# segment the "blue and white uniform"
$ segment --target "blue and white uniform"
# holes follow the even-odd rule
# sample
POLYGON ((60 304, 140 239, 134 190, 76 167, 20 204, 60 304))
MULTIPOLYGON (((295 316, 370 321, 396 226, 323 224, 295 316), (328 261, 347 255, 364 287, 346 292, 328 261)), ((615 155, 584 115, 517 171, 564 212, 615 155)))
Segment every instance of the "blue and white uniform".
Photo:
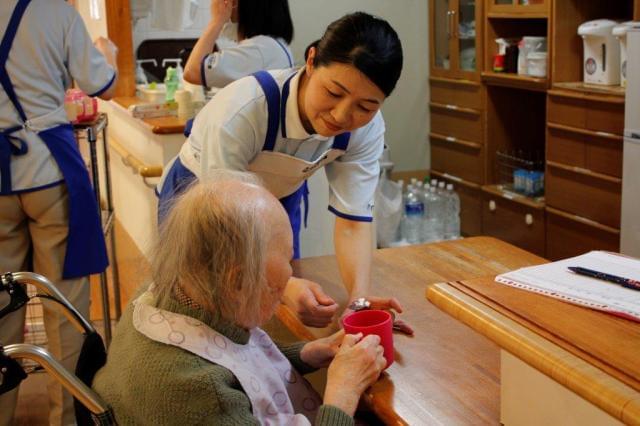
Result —
POLYGON ((374 196, 379 174, 378 160, 383 151, 385 126, 380 112, 366 125, 352 132, 333 137, 326 137, 306 132, 301 121, 297 100, 300 77, 304 71, 303 67, 300 71, 288 70, 264 71, 235 82, 219 92, 214 99, 205 106, 195 119, 191 134, 178 155, 166 168, 158 190, 160 196, 159 213, 161 218, 167 211, 173 196, 178 193, 194 178, 205 176, 208 171, 220 168, 254 172, 262 178, 266 186, 283 204, 289 215, 294 235, 295 258, 299 256, 300 204, 306 193, 306 179, 324 166, 329 183, 329 210, 341 218, 357 221, 371 222, 374 196))
POLYGON ((0 8, 0 26, 7 28, 0 49, 0 81, 4 90, 0 92, 0 195, 10 195, 43 189, 66 182, 70 197, 69 215, 71 223, 65 267, 65 278, 79 277, 103 271, 107 264, 106 250, 91 184, 64 108, 64 91, 74 79, 79 87, 93 96, 97 96, 109 88, 115 78, 115 72, 93 45, 80 16, 71 6, 60 7, 61 0, 54 0, 50 6, 43 6, 44 0, 34 0, 38 7, 29 8, 29 1, 7 0, 0 8))
MULTIPOLYGON (((63 0, 3 0, 0 4, 0 28, 4 28, 0 48, 0 206, 0 271, 16 271, 28 268, 49 278, 69 301, 85 316, 89 312, 89 290, 88 275, 104 271, 108 263, 105 243, 93 189, 64 108, 65 90, 73 80, 87 93, 97 95, 108 89, 115 79, 115 72, 95 48, 77 11, 63 0)), ((82 342, 82 337, 68 320, 47 301, 43 301, 44 323, 51 353, 66 367, 73 370, 82 342)), ((71 396, 63 392, 59 382, 49 385, 50 424, 70 424, 75 421, 71 396)), ((2 344, 21 343, 24 331, 24 309, 0 318, 0 340, 2 344)), ((0 396, 0 424, 10 424, 18 392, 14 391, 0 396)), ((5 306, 8 296, 3 292, 0 296, 0 306, 5 306)))
POLYGON ((210 54, 205 56, 201 62, 201 81, 203 86, 221 88, 236 80, 262 70, 293 68, 293 57, 290 49, 285 40, 264 35, 258 35, 230 45, 210 54))

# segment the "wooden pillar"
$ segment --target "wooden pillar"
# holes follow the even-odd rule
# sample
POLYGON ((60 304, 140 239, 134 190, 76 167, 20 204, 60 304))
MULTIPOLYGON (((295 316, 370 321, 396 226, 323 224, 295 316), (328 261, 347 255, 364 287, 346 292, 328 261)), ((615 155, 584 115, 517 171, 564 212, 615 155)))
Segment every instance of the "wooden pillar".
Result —
POLYGON ((105 0, 107 19, 107 29, 109 38, 119 47, 118 56, 117 60, 119 72, 118 82, 115 96, 135 96, 135 60, 133 52, 132 25, 129 0, 105 0))

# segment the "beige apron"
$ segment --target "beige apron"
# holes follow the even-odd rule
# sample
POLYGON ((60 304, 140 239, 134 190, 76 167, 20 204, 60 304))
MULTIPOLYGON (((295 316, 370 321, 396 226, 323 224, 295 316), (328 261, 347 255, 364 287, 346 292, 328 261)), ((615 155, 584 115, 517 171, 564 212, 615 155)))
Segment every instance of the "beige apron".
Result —
POLYGON ((261 177, 266 187, 275 197, 279 199, 289 195, 298 190, 305 180, 312 176, 316 171, 333 161, 345 153, 342 149, 330 148, 315 161, 308 161, 285 154, 277 152, 267 151, 261 151, 246 168, 261 177))
POLYGON ((253 414, 262 425, 310 425, 315 418, 318 409, 322 402, 319 396, 305 379, 298 373, 265 332, 258 328, 251 329, 249 342, 244 345, 234 343, 226 337, 196 319, 183 315, 162 310, 153 306, 155 298, 151 291, 146 291, 134 302, 133 324, 136 330, 155 341, 178 347, 228 369, 235 375, 251 402, 253 414))

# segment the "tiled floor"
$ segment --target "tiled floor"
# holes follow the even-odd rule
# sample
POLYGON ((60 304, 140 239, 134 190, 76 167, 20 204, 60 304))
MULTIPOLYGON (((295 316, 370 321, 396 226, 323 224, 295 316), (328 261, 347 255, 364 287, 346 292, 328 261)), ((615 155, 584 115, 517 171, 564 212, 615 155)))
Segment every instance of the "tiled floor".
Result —
MULTIPOLYGON (((146 259, 142 256, 129 236, 116 221, 115 230, 117 261, 119 271, 122 305, 125 305, 137 287, 145 281, 148 274, 148 265, 146 259)), ((32 374, 21 384, 15 422, 15 425, 27 425, 31 426, 48 425, 48 399, 46 386, 48 379, 48 374, 39 372, 32 374)), ((91 278, 91 319, 95 327, 101 332, 102 326, 102 310, 99 281, 96 276, 91 278)), ((115 315, 113 300, 111 300, 112 319, 115 315)), ((114 291, 110 289, 110 296, 114 291)), ((111 279, 109 275, 109 283, 111 279)))

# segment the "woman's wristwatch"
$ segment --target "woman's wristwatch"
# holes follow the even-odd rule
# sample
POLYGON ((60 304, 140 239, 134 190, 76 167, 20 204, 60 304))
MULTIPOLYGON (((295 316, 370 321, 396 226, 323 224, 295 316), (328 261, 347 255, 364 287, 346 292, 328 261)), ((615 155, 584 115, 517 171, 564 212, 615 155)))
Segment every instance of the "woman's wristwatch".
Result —
POLYGON ((363 310, 370 309, 371 303, 367 300, 365 298, 361 297, 354 300, 351 303, 348 307, 351 310, 355 312, 363 310))

